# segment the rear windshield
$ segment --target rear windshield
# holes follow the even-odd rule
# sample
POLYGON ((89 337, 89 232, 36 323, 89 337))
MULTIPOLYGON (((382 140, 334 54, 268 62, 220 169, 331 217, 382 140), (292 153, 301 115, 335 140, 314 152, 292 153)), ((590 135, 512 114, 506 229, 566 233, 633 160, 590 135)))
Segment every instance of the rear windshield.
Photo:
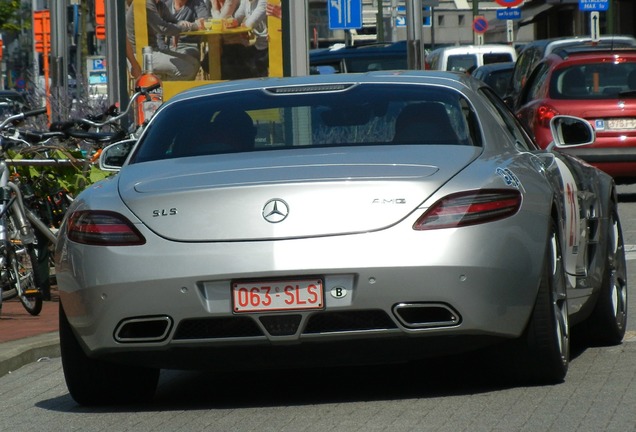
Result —
POLYGON ((513 59, 510 53, 485 53, 487 54, 483 54, 483 61, 484 65, 493 63, 508 62, 513 61, 513 59))
POLYGON ((352 73, 382 70, 390 70, 407 69, 407 60, 406 55, 400 56, 378 55, 378 56, 367 58, 349 58, 345 60, 347 67, 347 72, 352 73))
POLYGON ((472 106, 459 92, 446 88, 404 85, 400 86, 335 84, 328 86, 318 86, 246 91, 202 97, 172 103, 159 110, 143 136, 130 163, 136 163, 162 159, 214 154, 315 147, 386 145, 481 145, 481 135, 472 106))
POLYGON ((472 68, 477 66, 477 56, 473 54, 463 54, 459 55, 449 55, 447 61, 447 71, 455 71, 464 72, 472 68))
POLYGON ((636 62, 630 62, 608 63, 596 63, 580 64, 555 70, 550 80, 550 97, 556 99, 601 99, 614 98, 623 92, 636 91, 636 62))

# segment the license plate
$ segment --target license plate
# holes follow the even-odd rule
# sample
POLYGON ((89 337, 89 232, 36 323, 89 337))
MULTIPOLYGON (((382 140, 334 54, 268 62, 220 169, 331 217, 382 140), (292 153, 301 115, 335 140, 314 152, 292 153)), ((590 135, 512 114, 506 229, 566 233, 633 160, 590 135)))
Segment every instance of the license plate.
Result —
POLYGON ((233 309, 235 313, 298 310, 319 309, 323 308, 323 282, 319 279, 300 279, 298 280, 252 281, 237 281, 232 283, 233 309))
POLYGON ((608 119, 607 124, 608 129, 617 130, 632 130, 636 129, 636 119, 628 118, 623 119, 608 119))

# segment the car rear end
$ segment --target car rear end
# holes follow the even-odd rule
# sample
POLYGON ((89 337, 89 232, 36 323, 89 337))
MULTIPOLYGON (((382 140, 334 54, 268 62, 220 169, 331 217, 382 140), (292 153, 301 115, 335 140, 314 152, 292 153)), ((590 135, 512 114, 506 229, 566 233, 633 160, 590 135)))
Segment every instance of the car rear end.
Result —
POLYGON ((555 115, 571 115, 584 118, 590 122, 596 131, 596 142, 589 147, 568 149, 567 152, 577 156, 612 175, 618 181, 629 181, 636 171, 636 50, 623 50, 560 54, 564 60, 556 61, 547 76, 546 89, 546 97, 540 98, 528 104, 533 112, 522 112, 521 116, 530 125, 538 144, 544 148, 552 141, 548 123, 555 115))

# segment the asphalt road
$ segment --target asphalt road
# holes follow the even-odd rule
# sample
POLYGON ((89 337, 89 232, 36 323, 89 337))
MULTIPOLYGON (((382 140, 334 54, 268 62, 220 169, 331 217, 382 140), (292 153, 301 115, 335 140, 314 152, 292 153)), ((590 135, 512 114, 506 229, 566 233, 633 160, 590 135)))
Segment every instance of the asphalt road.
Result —
MULTIPOLYGON (((236 375, 167 371, 163 373, 154 403, 142 406, 91 409, 77 406, 67 393, 59 358, 47 359, 28 365, 0 378, 0 431, 204 431, 496 431, 636 431, 636 294, 630 293, 628 331, 623 345, 611 347, 574 347, 569 372, 564 383, 550 386, 513 386, 497 379, 498 370, 487 357, 471 355, 408 366, 321 369, 272 375, 264 372, 236 375)), ((636 186, 622 186, 619 206, 628 254, 629 287, 636 286, 636 186)))

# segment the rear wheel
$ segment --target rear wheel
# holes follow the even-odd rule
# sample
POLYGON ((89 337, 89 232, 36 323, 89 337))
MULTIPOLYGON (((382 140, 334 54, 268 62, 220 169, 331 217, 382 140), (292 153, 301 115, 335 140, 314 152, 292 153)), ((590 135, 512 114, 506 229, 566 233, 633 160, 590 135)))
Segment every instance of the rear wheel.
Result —
POLYGON ((13 216, 10 212, 6 220, 7 232, 9 239, 6 245, 6 251, 5 258, 7 263, 6 267, 8 279, 13 296, 17 295, 26 310, 32 315, 38 315, 42 309, 43 296, 40 288, 42 279, 39 275, 38 270, 38 260, 35 245, 31 243, 27 244, 22 243, 21 237, 17 225, 14 220, 13 216))
POLYGON ((537 383, 554 383, 563 381, 568 369, 570 353, 570 339, 565 272, 563 264, 557 225, 553 222, 545 255, 543 272, 533 312, 525 332, 520 341, 517 352, 520 368, 516 371, 524 378, 537 383))
POLYGON ((75 401, 81 405, 111 405, 127 403, 133 403, 149 401, 154 396, 160 371, 156 369, 113 363, 91 358, 86 355, 72 329, 60 302, 59 315, 59 331, 62 362, 65 379, 70 394, 75 401))
POLYGON ((615 345, 621 342, 625 334, 627 321, 627 278, 625 254, 622 231, 615 205, 611 212, 607 237, 607 254, 600 293, 593 313, 582 326, 586 339, 592 344, 605 345, 615 345))
POLYGON ((33 244, 25 245, 16 244, 11 246, 11 258, 10 262, 11 268, 11 276, 12 282, 16 288, 19 298, 25 309, 32 315, 38 315, 42 309, 43 300, 41 291, 38 287, 37 268, 37 258, 33 244))

